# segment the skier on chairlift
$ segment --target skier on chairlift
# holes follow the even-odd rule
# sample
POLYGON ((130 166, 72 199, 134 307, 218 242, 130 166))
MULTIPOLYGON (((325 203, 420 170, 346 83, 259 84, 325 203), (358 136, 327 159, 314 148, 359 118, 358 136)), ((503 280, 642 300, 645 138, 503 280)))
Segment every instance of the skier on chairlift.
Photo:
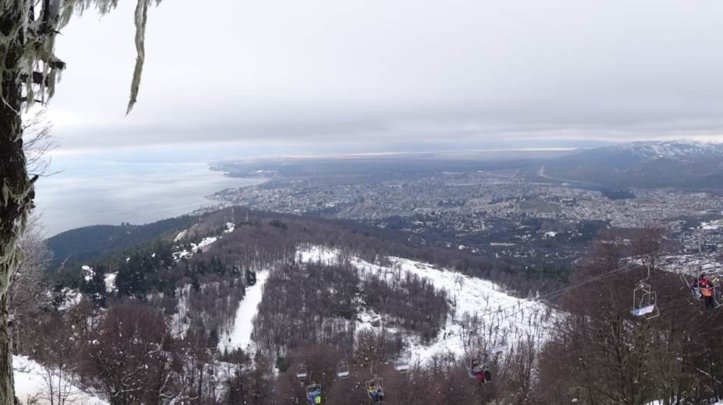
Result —
POLYGON ((715 295, 714 287, 713 283, 707 278, 705 273, 702 273, 699 278, 697 282, 697 286, 699 290, 700 294, 703 299, 706 309, 714 309, 716 305, 715 304, 715 300, 714 293, 715 295))
POLYGON ((710 281, 713 286, 714 292, 714 301, 717 307, 721 300, 721 293, 720 288, 716 288, 716 287, 720 287, 720 276, 717 274, 713 274, 711 278, 710 276, 710 281))
POLYGON ((476 380, 480 385, 485 384, 491 381, 491 369, 487 354, 483 354, 482 362, 474 358, 471 362, 471 367, 469 368, 469 372, 470 376, 476 380))
POLYGON ((382 385, 372 382, 367 385, 368 394, 373 404, 381 403, 384 399, 384 393, 382 385))
POLYGON ((309 405, 318 405, 322 403, 321 390, 321 386, 316 384, 312 384, 307 390, 307 401, 309 405))

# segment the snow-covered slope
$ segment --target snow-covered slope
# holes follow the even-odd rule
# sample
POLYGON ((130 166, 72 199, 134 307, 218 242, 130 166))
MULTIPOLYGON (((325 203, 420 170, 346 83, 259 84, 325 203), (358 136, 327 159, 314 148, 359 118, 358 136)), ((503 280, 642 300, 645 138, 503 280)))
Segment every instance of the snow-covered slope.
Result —
MULTIPOLYGON (((13 362, 16 396, 23 404, 30 404, 45 405, 51 403, 48 396, 48 388, 47 379, 49 375, 43 366, 32 360, 24 356, 13 356, 13 362)), ((108 402, 80 390, 65 378, 62 378, 62 392, 67 394, 65 405, 107 405, 108 402)), ((58 378, 57 373, 52 373, 53 383, 56 390, 58 386, 58 378)), ((57 399, 53 403, 57 403, 57 399)))
POLYGON ((715 157, 723 157, 723 144, 688 141, 660 141, 658 142, 636 142, 620 144, 607 148, 600 148, 621 151, 629 151, 642 158, 649 159, 658 159, 662 158, 674 160, 680 160, 715 157))
MULTIPOLYGON (((477 314, 481 322, 477 329, 489 346, 486 349, 496 346, 514 343, 529 336, 535 338, 538 344, 543 343, 556 314, 549 307, 537 301, 517 298, 506 293, 503 288, 489 281, 436 267, 429 264, 396 257, 389 257, 389 265, 384 266, 368 262, 352 256, 348 262, 359 270, 361 277, 372 275, 388 280, 410 273, 430 281, 437 288, 447 292, 452 310, 444 329, 431 345, 423 345, 417 337, 407 337, 413 362, 425 362, 437 354, 451 353, 460 357, 482 348, 473 348, 465 345, 469 338, 469 319, 477 314)), ((297 249, 297 261, 303 263, 319 262, 325 264, 333 264, 343 259, 339 250, 317 246, 307 246, 297 249)), ((358 328, 372 327, 370 321, 379 315, 364 312, 360 317, 358 328)))
MULTIPOLYGON (((532 336, 539 345, 544 342, 557 313, 543 303, 533 300, 514 297, 498 285, 486 280, 439 268, 434 265, 396 257, 388 257, 385 261, 386 265, 371 263, 354 256, 343 255, 341 250, 312 245, 297 247, 296 259, 298 263, 318 263, 333 265, 345 260, 357 269, 361 278, 375 276, 390 282, 409 273, 428 280, 437 288, 446 291, 452 310, 443 329, 431 344, 424 345, 419 337, 409 335, 405 337, 413 362, 423 363, 438 354, 453 354, 461 358, 470 352, 508 344, 512 344, 532 336), (476 316, 479 320, 474 328, 487 344, 487 348, 471 347, 464 343, 469 341, 471 330, 471 319, 476 316)), ((222 331, 219 344, 220 351, 238 349, 254 352, 254 343, 252 339, 253 323, 263 296, 264 288, 270 271, 260 271, 257 276, 257 283, 247 289, 245 297, 240 303, 234 320, 226 331, 222 331)), ((384 328, 380 315, 366 308, 359 308, 360 312, 356 321, 356 330, 384 328)), ((175 330, 182 323, 180 318, 174 320, 175 330)), ((386 325, 387 331, 394 332, 395 328, 386 325)))
POLYGON ((269 271, 260 271, 257 275, 256 284, 246 289, 246 293, 238 308, 233 324, 229 331, 222 333, 219 343, 219 348, 222 352, 226 350, 241 349, 249 353, 253 351, 251 336, 253 329, 253 321, 256 316, 259 305, 263 297, 263 289, 269 275, 269 271))
MULTIPOLYGON (((188 258, 199 252, 206 252, 210 247, 210 246, 223 237, 223 235, 232 233, 235 229, 235 223, 227 222, 224 229, 220 235, 203 237, 199 243, 190 242, 190 250, 186 249, 179 250, 172 253, 175 260, 179 260, 183 258, 188 258)), ((175 237, 174 242, 179 242, 186 238, 189 230, 184 230, 175 237)))

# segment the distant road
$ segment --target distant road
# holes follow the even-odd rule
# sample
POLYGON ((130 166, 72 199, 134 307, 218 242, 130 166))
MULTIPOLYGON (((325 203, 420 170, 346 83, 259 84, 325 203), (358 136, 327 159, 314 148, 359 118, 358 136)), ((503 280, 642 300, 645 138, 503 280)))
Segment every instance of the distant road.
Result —
POLYGON ((583 185, 590 186, 594 186, 594 184, 592 183, 584 182, 577 180, 567 179, 555 177, 550 176, 545 174, 545 166, 543 165, 538 169, 537 174, 537 176, 545 179, 558 181, 561 182, 573 184, 583 185))

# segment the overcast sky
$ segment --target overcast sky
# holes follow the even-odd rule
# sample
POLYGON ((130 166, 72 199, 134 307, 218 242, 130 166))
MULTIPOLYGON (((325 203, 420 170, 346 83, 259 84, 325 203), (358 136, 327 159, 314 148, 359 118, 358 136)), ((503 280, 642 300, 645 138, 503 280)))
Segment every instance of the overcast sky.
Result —
POLYGON ((519 145, 566 146, 594 141, 696 137, 717 139, 723 132, 723 2, 719 0, 646 0, 624 1, 600 0, 498 0, 216 0, 212 1, 168 0, 150 10, 147 35, 147 59, 138 103, 131 115, 124 117, 134 59, 132 0, 122 0, 119 10, 103 18, 90 14, 72 21, 57 43, 57 54, 69 64, 49 109, 64 154, 79 150, 168 151, 194 150, 210 157, 227 158, 236 153, 259 154, 306 152, 413 150, 519 145))

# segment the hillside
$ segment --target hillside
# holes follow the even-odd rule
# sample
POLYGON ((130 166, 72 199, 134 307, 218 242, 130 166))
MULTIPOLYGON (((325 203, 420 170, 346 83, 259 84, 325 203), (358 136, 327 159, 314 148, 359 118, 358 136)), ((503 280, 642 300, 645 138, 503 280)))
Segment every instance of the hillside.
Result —
POLYGON ((54 277, 43 308, 30 320, 16 326, 18 335, 36 337, 20 345, 18 353, 50 368, 62 368, 77 389, 104 400, 112 398, 118 403, 158 403, 196 398, 199 404, 272 404, 305 401, 307 387, 319 383, 327 405, 366 403, 366 381, 383 381, 389 403, 528 403, 541 404, 581 402, 595 387, 595 403, 647 403, 662 398, 684 398, 686 403, 701 403, 715 397, 706 375, 719 375, 718 318, 692 301, 677 275, 655 270, 647 281, 655 288, 660 317, 651 320, 631 316, 631 295, 646 271, 637 264, 618 268, 618 260, 655 245, 647 234, 628 234, 630 244, 613 235, 596 246, 591 255, 580 262, 567 286, 544 285, 525 271, 459 250, 417 245, 387 232, 344 222, 252 211, 241 221, 229 221, 229 209, 198 216, 198 221, 157 243, 140 245, 120 255, 113 254, 69 267, 63 277, 54 277), (493 383, 481 385, 467 375, 469 362, 487 357, 493 383), (655 372, 662 366, 670 370, 667 374, 655 372), (702 375, 703 366, 714 371, 702 375))
POLYGON ((142 225, 123 224, 118 226, 110 225, 98 225, 74 229, 59 234, 47 239, 47 244, 53 255, 53 261, 50 268, 57 268, 62 262, 78 262, 87 261, 107 255, 114 251, 125 249, 155 239, 164 234, 182 230, 198 219, 189 215, 142 225))
POLYGON ((723 190, 723 144, 714 144, 690 142, 636 142, 625 144, 584 150, 574 154, 554 159, 544 163, 544 171, 538 172, 539 176, 552 180, 574 183, 578 182, 583 185, 615 189, 673 187, 690 190, 723 190))

